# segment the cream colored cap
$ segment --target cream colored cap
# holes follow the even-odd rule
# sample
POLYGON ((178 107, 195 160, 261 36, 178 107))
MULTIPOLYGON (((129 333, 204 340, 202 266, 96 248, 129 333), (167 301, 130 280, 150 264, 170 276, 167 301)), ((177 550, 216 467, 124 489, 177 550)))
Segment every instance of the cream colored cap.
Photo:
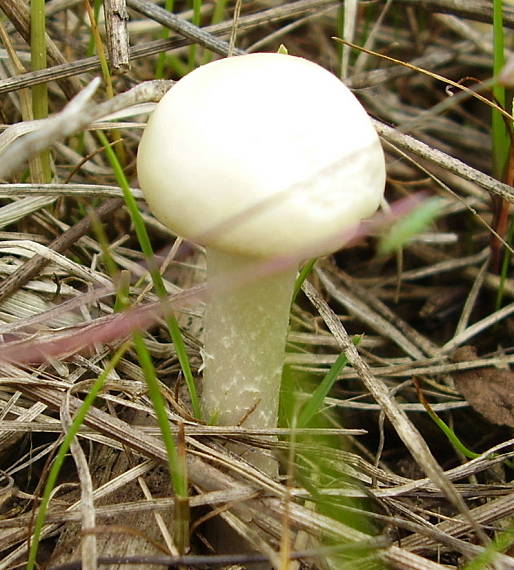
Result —
POLYGON ((219 60, 200 67, 177 82, 156 107, 142 136, 137 159, 139 182, 152 211, 162 222, 179 235, 229 253, 263 257, 286 254, 313 256, 337 249, 362 219, 373 214, 382 199, 385 182, 385 166, 382 148, 369 116, 351 92, 332 74, 320 66, 302 58, 277 53, 257 53, 219 60))

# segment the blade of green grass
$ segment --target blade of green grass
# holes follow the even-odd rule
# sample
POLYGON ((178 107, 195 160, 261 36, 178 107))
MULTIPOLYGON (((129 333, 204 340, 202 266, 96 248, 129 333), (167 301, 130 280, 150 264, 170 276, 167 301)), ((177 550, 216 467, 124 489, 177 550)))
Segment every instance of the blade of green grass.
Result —
MULTIPOLYGON (((213 25, 221 22, 223 18, 227 2, 227 0, 216 0, 213 12, 211 19, 211 25, 213 25)), ((211 61, 213 57, 213 52, 205 49, 201 63, 202 65, 207 63, 211 61)))
MULTIPOLYGON (((30 5, 31 27, 31 65, 32 71, 46 69, 47 65, 46 50, 45 0, 31 0, 30 5)), ((32 97, 32 108, 34 119, 43 119, 48 117, 48 91, 46 82, 31 87, 32 97)), ((52 174, 49 149, 46 149, 39 154, 43 179, 38 182, 49 183, 52 179, 52 174)))
POLYGON ((101 36, 97 26, 97 15, 87 0, 85 4, 90 22, 90 29, 96 52, 99 59, 101 71, 105 86, 107 95, 110 99, 114 96, 114 92, 107 59, 105 55, 105 51, 101 36))
POLYGON ((460 452, 464 456, 469 459, 475 459, 481 455, 478 453, 474 452, 465 446, 453 430, 430 408, 429 414, 431 418, 434 422, 444 434, 455 450, 460 452))
MULTIPOLYGON (((167 415, 165 402, 161 394, 159 384, 151 356, 145 344, 143 336, 140 332, 134 332, 132 336, 140 364, 142 368, 152 404, 166 449, 168 461, 168 466, 175 495, 175 512, 174 529, 176 546, 181 554, 187 552, 189 544, 189 529, 190 519, 188 497, 188 483, 186 463, 179 458, 167 415)), ((112 279, 117 283, 117 296, 114 310, 119 312, 129 307, 129 273, 125 271, 120 272, 109 250, 107 237, 102 225, 96 219, 93 223, 93 228, 101 245, 103 256, 112 279)))
POLYGON ((184 554, 188 550, 189 542, 189 525, 190 519, 188 497, 188 482, 185 462, 179 462, 177 450, 171 430, 163 397, 160 390, 159 384, 151 356, 145 344, 141 333, 136 332, 132 335, 139 361, 142 367, 149 394, 166 450, 169 470, 175 494, 175 500, 176 510, 174 518, 174 535, 175 543, 180 554, 184 554))
POLYGON ((326 375, 315 390, 309 397, 307 402, 302 409, 298 417, 297 424, 299 428, 307 427, 308 424, 312 419, 320 410, 326 397, 335 383, 340 372, 346 365, 348 361, 344 353, 341 353, 326 375))
MULTIPOLYGON (((507 125, 499 112, 493 109, 491 119, 492 130, 493 172, 494 176, 500 180, 505 180, 505 171, 511 143, 507 125)), ((505 53, 503 19, 503 0, 493 0, 493 78, 497 79, 505 66, 505 53)), ((510 259, 510 252, 505 248, 500 273, 500 283, 496 300, 496 309, 500 309, 503 299, 504 287, 507 276, 507 270, 510 259)), ((496 81, 493 87, 493 95, 495 100, 503 109, 506 105, 506 91, 504 85, 496 81)), ((506 239, 508 244, 512 244, 512 226, 506 239)), ((510 223, 514 225, 514 220, 510 223)))
POLYGON ((298 295, 305 280, 311 273, 318 258, 313 258, 305 263, 299 273, 297 278, 295 282, 292 299, 293 304, 298 295))
POLYGON ((35 566, 40 539, 48 508, 52 492, 57 482, 58 476, 63 465, 73 439, 77 434, 88 412, 102 388, 109 374, 117 365, 126 351, 130 347, 127 341, 117 350, 104 370, 98 377, 91 387, 71 424, 69 431, 66 434, 60 446, 50 469, 44 488, 40 504, 35 521, 31 540, 28 560, 26 570, 33 570, 35 566))
POLYGON ((378 245, 377 250, 379 254, 386 254, 401 248, 404 243, 414 236, 419 233, 435 219, 440 213, 443 205, 443 201, 436 197, 424 201, 407 215, 397 221, 381 239, 378 245))
MULTIPOLYGON (((167 58, 167 54, 165 52, 161 52, 158 57, 155 72, 155 79, 163 79, 164 75, 167 58)), ((164 5, 164 9, 169 12, 172 12, 174 7, 174 0, 166 0, 164 5)), ((169 37, 170 31, 168 28, 163 27, 160 37, 163 39, 167 39, 169 37)))
MULTIPOLYGON (((493 173, 498 179, 502 179, 509 150, 509 145, 510 141, 504 119, 496 109, 492 109, 491 121, 492 131, 493 167, 493 173)), ((505 66, 504 41, 503 18, 503 0, 493 0, 493 76, 497 78, 505 66)), ((493 94, 495 101, 501 108, 505 109, 506 99, 505 87, 497 82, 493 85, 493 94)))
MULTIPOLYGON (((108 61, 106 55, 106 51, 97 24, 97 20, 95 14, 88 1, 86 1, 85 4, 90 22, 92 36, 94 40, 97 55, 100 63, 102 74, 107 96, 110 98, 114 98, 114 89, 108 61)), ((119 161, 123 164, 127 162, 124 144, 121 134, 118 130, 114 129, 109 133, 115 145, 115 151, 119 161)))
MULTIPOLYGON (((200 26, 201 18, 201 14, 202 0, 193 0, 193 12, 192 23, 197 26, 200 26)), ((189 49, 188 66, 189 71, 192 71, 196 66, 197 43, 192 43, 189 49)))
MULTIPOLYGON (((113 169, 118 183, 122 191, 126 206, 134 226, 139 243, 146 260, 156 293, 165 302, 167 294, 161 274, 155 261, 154 254, 146 228, 121 166, 104 133, 99 130, 97 134, 104 147, 109 161, 113 169)), ((166 322, 170 336, 174 344, 191 400, 191 404, 194 417, 198 419, 202 417, 199 399, 182 335, 176 319, 167 310, 166 322)))
MULTIPOLYGON (((90 57, 94 55, 95 49, 95 39, 92 29, 90 35, 86 52, 86 57, 90 57)), ((94 0, 93 10, 94 16, 95 21, 98 21, 101 5, 102 7, 103 0, 94 0)))
MULTIPOLYGON (((310 396, 307 402, 303 407, 299 414, 296 425, 300 428, 307 427, 308 424, 320 410, 326 397, 335 383, 340 372, 346 365, 348 361, 344 353, 340 353, 333 365, 314 391, 310 396)), ((356 346, 360 343, 361 337, 355 335, 352 339, 353 344, 356 346)))
POLYGON ((467 448, 460 440, 453 430, 440 418, 432 408, 426 398, 423 392, 419 381, 415 379, 414 383, 418 397, 432 421, 439 427, 455 450, 458 451, 467 458, 472 459, 479 457, 480 455, 467 448))

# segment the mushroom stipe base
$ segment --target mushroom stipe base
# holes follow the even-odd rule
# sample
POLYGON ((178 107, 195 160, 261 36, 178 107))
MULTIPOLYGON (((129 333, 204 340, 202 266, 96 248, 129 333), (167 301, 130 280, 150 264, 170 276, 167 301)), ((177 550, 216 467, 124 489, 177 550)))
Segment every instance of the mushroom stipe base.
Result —
MULTIPOLYGON (((289 320, 290 304, 297 271, 291 268, 269 275, 252 278, 252 272, 261 260, 233 254, 227 254, 207 247, 207 282, 217 293, 208 300, 205 317, 205 366, 202 395, 204 417, 222 425, 238 425, 257 428, 274 428, 277 424, 279 393, 289 320)), ((276 470, 276 461, 260 449, 250 451, 244 447, 249 462, 269 473, 276 470)))

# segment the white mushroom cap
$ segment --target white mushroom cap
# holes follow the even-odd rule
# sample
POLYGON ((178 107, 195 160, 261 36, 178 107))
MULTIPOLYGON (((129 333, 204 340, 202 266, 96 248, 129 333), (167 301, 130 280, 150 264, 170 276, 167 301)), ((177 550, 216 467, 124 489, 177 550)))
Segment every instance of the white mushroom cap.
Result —
POLYGON ((152 210, 161 221, 179 235, 225 252, 264 257, 284 254, 309 255, 322 254, 339 247, 363 218, 370 216, 378 208, 385 186, 385 168, 383 152, 370 118, 353 94, 332 74, 318 65, 298 57, 273 53, 257 53, 219 60, 200 67, 177 82, 156 107, 145 130, 139 147, 137 164, 140 185, 152 210))

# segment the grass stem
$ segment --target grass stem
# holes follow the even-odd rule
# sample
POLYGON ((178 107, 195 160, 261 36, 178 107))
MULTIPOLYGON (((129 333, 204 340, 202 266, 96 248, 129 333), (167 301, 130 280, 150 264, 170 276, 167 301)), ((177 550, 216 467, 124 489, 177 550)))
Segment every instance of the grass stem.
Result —
MULTIPOLYGON (((32 71, 45 70, 47 66, 46 49, 45 1, 46 0, 31 0, 30 4, 31 28, 31 61, 32 71)), ((44 119, 48 117, 48 89, 46 83, 41 83, 32 87, 32 108, 34 119, 44 119)), ((43 179, 39 182, 48 183, 52 181, 52 173, 50 157, 50 152, 47 148, 39 154, 43 179)))

